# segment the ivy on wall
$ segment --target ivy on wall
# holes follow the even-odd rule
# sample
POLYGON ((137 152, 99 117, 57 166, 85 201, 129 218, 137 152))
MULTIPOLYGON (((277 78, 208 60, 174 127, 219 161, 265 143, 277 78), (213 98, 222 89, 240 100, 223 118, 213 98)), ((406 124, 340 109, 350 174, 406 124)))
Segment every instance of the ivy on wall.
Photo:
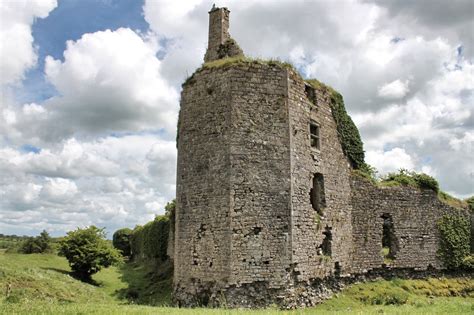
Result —
POLYGON ((440 245, 438 254, 447 268, 452 270, 460 268, 473 268, 473 260, 471 255, 470 257, 470 224, 467 219, 461 216, 453 214, 446 214, 438 222, 438 229, 440 233, 440 245))
POLYGON ((373 171, 365 162, 365 156, 363 148, 363 143, 360 136, 359 130, 345 109, 344 101, 342 95, 330 87, 314 79, 306 80, 306 82, 316 89, 324 92, 329 93, 331 101, 331 111, 337 127, 338 135, 344 153, 350 161, 353 168, 369 173, 373 171))

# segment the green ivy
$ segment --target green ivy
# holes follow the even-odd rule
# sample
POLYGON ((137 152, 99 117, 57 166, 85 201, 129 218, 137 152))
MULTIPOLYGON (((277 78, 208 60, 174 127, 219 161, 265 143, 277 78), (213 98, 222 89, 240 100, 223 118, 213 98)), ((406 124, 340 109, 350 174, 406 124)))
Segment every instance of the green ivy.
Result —
POLYGON ((470 224, 467 219, 461 216, 451 214, 449 215, 444 215, 438 222, 438 229, 440 233, 440 246, 438 254, 447 268, 452 270, 469 266, 463 261, 471 262, 471 260, 466 259, 470 253, 470 224))
POLYGON ((330 94, 331 102, 330 104, 333 117, 336 123, 339 139, 341 143, 343 151, 350 161, 353 168, 369 173, 373 172, 373 169, 365 163, 365 154, 363 148, 363 143, 360 136, 359 130, 345 109, 344 101, 342 95, 330 87, 314 79, 306 80, 306 82, 318 90, 325 90, 330 94))

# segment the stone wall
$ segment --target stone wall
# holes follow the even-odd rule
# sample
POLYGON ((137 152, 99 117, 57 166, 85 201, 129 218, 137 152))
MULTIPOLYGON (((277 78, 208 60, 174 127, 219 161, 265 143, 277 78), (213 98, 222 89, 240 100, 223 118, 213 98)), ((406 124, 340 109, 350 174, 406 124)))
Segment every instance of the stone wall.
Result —
POLYGON ((390 216, 393 223, 394 259, 388 264, 392 268, 413 268, 417 270, 425 270, 431 266, 438 269, 443 268, 442 263, 437 256, 439 241, 439 233, 436 225, 438 220, 446 213, 456 213, 462 215, 467 215, 464 211, 453 208, 441 202, 434 191, 427 189, 419 189, 407 186, 387 187, 377 187, 369 181, 356 175, 351 178, 352 192, 352 210, 353 250, 352 271, 357 274, 368 270, 383 267, 384 259, 381 253, 382 249, 383 217, 390 216))
POLYGON ((179 121, 175 262, 175 299, 186 305, 198 304, 196 292, 200 292, 202 302, 211 303, 219 292, 237 289, 251 283, 270 288, 283 287, 287 284, 286 271, 289 264, 290 200, 290 166, 288 108, 286 96, 287 70, 279 66, 247 63, 239 66, 205 69, 195 74, 183 88, 179 121))
POLYGON ((243 55, 242 51, 236 42, 230 37, 229 30, 229 17, 230 11, 226 8, 213 8, 209 13, 209 28, 208 47, 204 59, 205 63, 223 58, 243 55))
POLYGON ((298 281, 306 281, 313 278, 323 278, 335 272, 344 273, 350 271, 351 237, 351 219, 350 186, 349 182, 350 168, 348 161, 343 152, 338 137, 336 125, 331 112, 330 97, 325 89, 315 90, 306 84, 296 72, 290 70, 289 77, 289 101, 291 145, 292 203, 292 261, 295 273, 298 281), (321 174, 324 182, 324 195, 325 203, 319 214, 313 207, 310 200, 310 193, 313 185, 312 179, 315 173, 321 174), (319 126, 320 145, 319 149, 310 147, 310 124, 311 120, 319 126), (326 233, 331 232, 330 248, 331 254, 324 253, 321 247, 326 233))
POLYGON ((230 204, 232 243, 231 252, 231 274, 229 280, 229 285, 259 282, 265 282, 270 287, 280 287, 286 284, 286 268, 289 264, 290 200, 290 150, 289 139, 288 106, 286 98, 287 70, 279 66, 251 63, 234 67, 229 72, 231 88, 228 92, 231 96, 231 105, 230 172, 231 192, 230 204))
POLYGON ((181 97, 178 131, 179 136, 178 141, 177 181, 174 268, 174 284, 179 296, 180 292, 184 295, 197 290, 203 283, 226 283, 230 273, 230 251, 231 235, 229 209, 230 187, 230 114, 230 78, 225 71, 204 71, 195 75, 184 88, 181 97))

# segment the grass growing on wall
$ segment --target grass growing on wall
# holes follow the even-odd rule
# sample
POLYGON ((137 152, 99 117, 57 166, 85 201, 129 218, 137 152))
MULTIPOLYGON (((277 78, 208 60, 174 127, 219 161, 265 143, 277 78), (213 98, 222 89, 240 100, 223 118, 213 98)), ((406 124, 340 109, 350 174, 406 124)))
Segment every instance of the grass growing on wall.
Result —
POLYGON ((276 59, 267 59, 254 58, 243 56, 238 56, 234 57, 229 57, 220 59, 205 63, 199 68, 190 76, 187 78, 183 84, 183 86, 194 83, 194 75, 206 69, 214 69, 223 68, 223 69, 235 66, 244 65, 248 66, 255 65, 264 65, 277 66, 283 68, 292 69, 296 74, 297 72, 292 64, 276 59))

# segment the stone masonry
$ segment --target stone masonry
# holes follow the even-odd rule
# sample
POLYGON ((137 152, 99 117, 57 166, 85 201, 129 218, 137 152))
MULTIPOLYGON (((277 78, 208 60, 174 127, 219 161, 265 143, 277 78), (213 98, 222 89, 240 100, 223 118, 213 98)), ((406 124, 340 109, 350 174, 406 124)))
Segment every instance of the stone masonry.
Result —
MULTIPOLYGON (((180 306, 196 306, 263 307, 274 303, 284 307, 313 305, 340 288, 343 279, 387 266, 381 253, 384 228, 390 232, 391 267, 423 270, 443 267, 436 255, 439 237, 435 225, 441 214, 455 210, 439 201, 433 192, 407 187, 380 188, 355 175, 339 141, 336 125, 331 112, 331 100, 327 90, 310 87, 293 68, 274 62, 254 62, 243 59, 230 65, 202 67, 183 84, 178 129, 177 201, 174 242, 174 300, 180 306)), ((209 43, 205 58, 206 62, 244 54, 228 34, 229 12, 226 8, 213 8, 210 12, 209 43)))

